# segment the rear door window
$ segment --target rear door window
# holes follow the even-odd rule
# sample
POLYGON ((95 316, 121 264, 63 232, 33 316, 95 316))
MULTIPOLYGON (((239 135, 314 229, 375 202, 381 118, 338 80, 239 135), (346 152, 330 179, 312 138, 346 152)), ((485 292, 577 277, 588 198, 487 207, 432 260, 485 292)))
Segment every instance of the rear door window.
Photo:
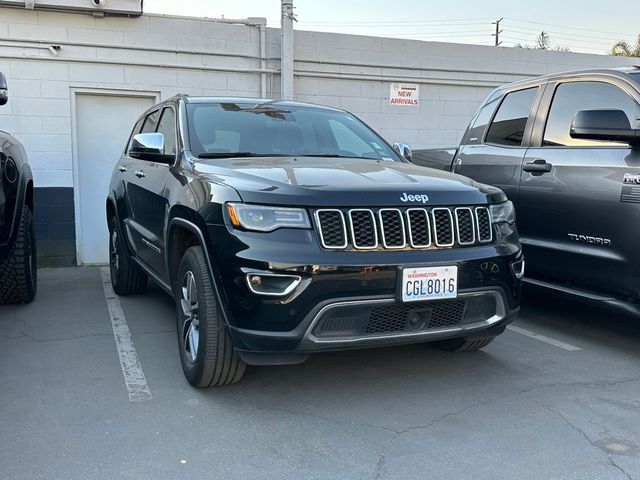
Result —
POLYGON ((582 139, 574 139, 570 137, 570 129, 573 118, 578 111, 583 110, 615 109, 624 111, 629 119, 630 125, 636 125, 640 115, 639 107, 635 100, 619 87, 605 82, 567 82, 559 85, 555 92, 546 124, 543 141, 543 146, 593 146, 628 145, 623 142, 618 142, 582 139))
POLYGON ((487 143, 509 146, 521 146, 523 142, 525 129, 533 101, 537 93, 538 87, 512 92, 506 95, 499 108, 489 128, 485 141, 487 143))

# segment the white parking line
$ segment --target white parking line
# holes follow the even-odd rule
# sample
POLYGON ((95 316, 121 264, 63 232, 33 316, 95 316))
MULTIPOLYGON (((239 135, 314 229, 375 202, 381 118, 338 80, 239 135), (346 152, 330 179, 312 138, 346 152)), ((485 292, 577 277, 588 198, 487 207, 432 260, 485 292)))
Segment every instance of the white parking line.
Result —
POLYGON ((523 328, 512 325, 507 326, 508 331, 509 330, 539 341, 543 342, 568 351, 578 351, 583 350, 576 346, 554 339, 544 335, 539 334, 523 328))
POLYGON ((102 282, 115 340, 116 345, 130 402, 143 402, 151 399, 152 395, 148 385, 134 346, 129 328, 119 299, 116 295, 112 288, 109 269, 105 267, 100 267, 102 282))

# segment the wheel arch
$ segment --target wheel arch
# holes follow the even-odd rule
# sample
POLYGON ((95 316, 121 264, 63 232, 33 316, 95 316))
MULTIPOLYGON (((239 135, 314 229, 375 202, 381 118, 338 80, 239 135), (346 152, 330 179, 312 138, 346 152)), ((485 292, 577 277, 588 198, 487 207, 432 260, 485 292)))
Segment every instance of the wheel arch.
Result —
POLYGON ((170 284, 174 291, 177 279, 175 278, 180 262, 185 251, 192 246, 200 246, 204 253, 207 269, 225 322, 228 326, 229 313, 226 304, 223 300, 221 285, 208 248, 207 231, 205 222, 196 212, 185 207, 176 206, 171 210, 167 227, 165 248, 166 254, 166 265, 170 284))

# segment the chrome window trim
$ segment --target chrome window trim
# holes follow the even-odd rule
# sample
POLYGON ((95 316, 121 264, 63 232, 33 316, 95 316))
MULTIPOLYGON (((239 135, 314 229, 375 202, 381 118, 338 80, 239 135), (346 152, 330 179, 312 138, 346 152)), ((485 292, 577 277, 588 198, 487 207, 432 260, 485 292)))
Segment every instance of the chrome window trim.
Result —
POLYGON ((363 208, 357 208, 348 210, 348 214, 351 234, 352 243, 355 249, 364 250, 373 250, 377 248, 379 244, 378 237, 376 217, 372 210, 363 208), (353 212, 361 212, 359 211, 366 212, 370 215, 372 220, 375 243, 373 246, 358 246, 355 239, 354 229, 352 215, 353 212))
POLYGON ((405 226, 404 221, 404 217, 401 211, 397 208, 382 208, 378 210, 378 216, 380 224, 380 228, 382 236, 382 240, 383 246, 387 249, 404 249, 407 245, 407 239, 405 226), (395 212, 398 215, 402 231, 402 238, 403 240, 402 245, 392 246, 387 245, 385 237, 384 223, 382 213, 387 211, 395 212))
POLYGON ((416 248, 429 248, 432 244, 432 236, 431 219, 428 211, 424 208, 419 208, 415 207, 406 209, 407 223, 408 224, 409 240, 411 247, 416 248), (426 218, 427 234, 430 241, 426 244, 417 244, 413 241, 413 237, 412 233, 413 229, 410 214, 411 211, 419 211, 423 212, 426 218))
POLYGON ((476 243, 475 226, 475 216, 473 210, 469 207, 459 207, 454 209, 455 215, 455 221, 456 233, 459 245, 467 246, 476 243), (460 228, 459 221, 458 212, 463 210, 468 211, 470 215, 471 222, 471 226, 472 240, 469 242, 462 242, 460 234, 460 228))
POLYGON ((346 223, 343 212, 338 209, 319 209, 314 212, 314 216, 318 230, 322 247, 326 249, 343 249, 347 248, 348 244, 348 236, 347 232, 346 223), (323 230, 319 215, 322 212, 337 212, 340 216, 340 218, 344 235, 344 244, 337 246, 331 246, 327 245, 324 239, 323 230))
POLYGON ((480 243, 491 243, 493 240, 493 226, 489 209, 487 206, 475 207, 475 215, 476 225, 477 241, 480 243), (478 211, 482 210, 486 211, 489 224, 489 228, 490 236, 488 240, 483 240, 480 233, 480 223, 478 215, 478 211))
POLYGON ((454 224, 453 215, 450 208, 440 207, 431 209, 431 214, 433 222, 434 238, 436 246, 441 247, 452 247, 455 243, 454 224), (441 210, 447 212, 449 218, 449 222, 451 233, 451 243, 439 243, 438 239, 437 224, 436 218, 435 216, 436 212, 441 210))

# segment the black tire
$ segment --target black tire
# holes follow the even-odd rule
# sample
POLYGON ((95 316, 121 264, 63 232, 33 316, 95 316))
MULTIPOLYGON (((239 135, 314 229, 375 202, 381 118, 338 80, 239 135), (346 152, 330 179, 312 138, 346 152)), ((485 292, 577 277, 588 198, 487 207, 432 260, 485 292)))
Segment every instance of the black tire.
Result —
POLYGON ((25 205, 21 213, 20 224, 16 240, 7 258, 0 262, 0 304, 9 304, 28 303, 35 297, 37 289, 37 260, 33 216, 29 207, 25 205))
POLYGON ((496 337, 494 336, 488 336, 490 337, 477 338, 473 339, 459 338, 434 342, 433 345, 439 349, 451 352, 464 352, 480 350, 490 344, 496 337))
POLYGON ((202 247, 196 246, 188 249, 182 258, 175 284, 175 290, 177 321, 177 332, 180 358, 184 374, 191 385, 198 387, 212 387, 233 384, 241 379, 247 366, 239 357, 233 346, 231 338, 225 324, 208 270, 202 247))
POLYGON ((109 253, 110 273, 112 286, 115 293, 122 296, 143 293, 146 288, 148 279, 146 274, 142 270, 132 259, 129 254, 123 239, 122 240, 115 216, 112 216, 109 221, 109 253))

